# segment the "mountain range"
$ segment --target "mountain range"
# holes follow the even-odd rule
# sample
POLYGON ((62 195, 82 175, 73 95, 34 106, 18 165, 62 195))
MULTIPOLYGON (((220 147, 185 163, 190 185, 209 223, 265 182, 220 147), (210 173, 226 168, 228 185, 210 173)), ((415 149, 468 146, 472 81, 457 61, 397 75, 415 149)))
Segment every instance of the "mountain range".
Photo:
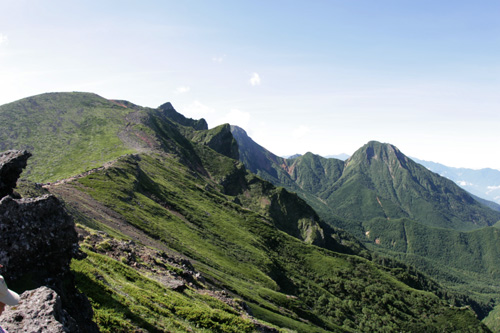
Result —
MULTIPOLYGON (((476 170, 474 169, 449 167, 439 163, 421 160, 416 158, 411 158, 415 161, 426 167, 430 170, 452 180, 467 191, 477 196, 494 202, 500 205, 500 171, 495 169, 487 168, 476 170)), ((493 206, 498 210, 500 206, 493 206)))
MULTIPOLYGON (((451 180, 464 189, 477 197, 476 199, 487 205, 491 208, 496 210, 500 210, 500 171, 495 169, 487 168, 480 169, 458 168, 446 166, 446 165, 434 162, 422 160, 411 156, 412 160, 424 166, 430 170, 442 176, 451 180)), ((344 153, 343 154, 323 156, 326 158, 333 158, 345 161, 351 156, 344 153)), ((290 159, 296 158, 301 156, 300 154, 284 157, 290 159)))
POLYGON ((81 248, 87 257, 73 260, 72 267, 78 289, 87 295, 94 310, 94 320, 101 331, 259 331, 338 332, 379 331, 489 331, 484 323, 494 330, 498 322, 489 314, 499 297, 500 231, 493 226, 500 220, 500 212, 489 209, 453 183, 409 159, 393 145, 370 141, 346 161, 325 158, 309 153, 289 159, 278 157, 257 144, 240 128, 224 124, 208 130, 206 121, 185 118, 167 102, 154 110, 121 100, 109 100, 91 93, 48 93, 0 106, 0 149, 29 149, 33 156, 18 186, 23 195, 50 192, 61 198, 77 223, 81 248))
POLYGON ((498 230, 494 227, 500 218, 498 212, 490 209, 475 197, 459 187, 454 182, 431 171, 406 156, 393 145, 370 141, 345 161, 307 153, 289 160, 278 157, 256 143, 241 128, 233 127, 232 131, 240 147, 240 160, 254 173, 278 186, 282 186, 297 193, 313 207, 324 220, 355 235, 363 244, 376 253, 387 255, 415 266, 452 289, 470 293, 487 302, 492 295, 497 295, 499 290, 494 281, 499 277, 498 272, 500 254, 498 230))

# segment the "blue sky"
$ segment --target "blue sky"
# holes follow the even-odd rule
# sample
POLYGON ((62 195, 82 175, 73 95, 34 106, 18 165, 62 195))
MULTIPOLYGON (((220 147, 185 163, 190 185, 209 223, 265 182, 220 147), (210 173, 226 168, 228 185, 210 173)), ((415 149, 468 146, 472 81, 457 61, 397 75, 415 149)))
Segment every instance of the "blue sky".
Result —
POLYGON ((189 117, 206 119, 211 127, 227 122, 241 126, 259 143, 278 155, 311 152, 324 155, 352 152, 370 140, 393 143, 408 155, 457 167, 500 168, 498 146, 500 135, 500 3, 496 0, 462 1, 352 0, 328 1, 81 1, 2 0, 0 11, 0 104, 41 93, 56 91, 89 91, 111 99, 125 99, 140 105, 155 107, 169 100, 179 112, 189 117))

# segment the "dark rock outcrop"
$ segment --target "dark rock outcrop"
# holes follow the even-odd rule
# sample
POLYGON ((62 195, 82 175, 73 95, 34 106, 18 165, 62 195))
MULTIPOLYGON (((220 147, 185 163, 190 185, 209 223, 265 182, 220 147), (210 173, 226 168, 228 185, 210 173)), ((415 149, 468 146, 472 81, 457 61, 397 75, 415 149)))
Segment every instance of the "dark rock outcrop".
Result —
POLYGON ((71 259, 77 250, 78 240, 73 221, 69 215, 64 211, 62 204, 54 195, 45 195, 37 198, 12 199, 9 195, 0 200, 0 262, 5 268, 4 278, 14 280, 18 279, 29 273, 34 274, 38 283, 43 284, 44 280, 65 274, 69 269, 71 259))
MULTIPOLYGON (((15 187, 18 178, 31 154, 25 151, 9 151, 0 155, 0 180, 2 197, 0 199, 0 263, 3 267, 1 273, 8 282, 8 286, 20 293, 26 290, 47 286, 51 288, 55 294, 51 299, 61 300, 56 307, 62 307, 75 318, 76 323, 72 332, 97 332, 97 326, 91 321, 92 315, 92 310, 88 301, 83 295, 79 294, 74 286, 73 277, 70 271, 70 261, 78 252, 78 238, 73 220, 66 212, 62 203, 55 196, 48 194, 35 198, 16 198, 10 195, 15 187)), ((43 309, 35 308, 39 305, 45 308, 48 303, 29 302, 35 307, 30 309, 29 313, 37 313, 43 309)), ((20 326, 9 330, 13 332, 23 331, 23 325, 21 321, 12 321, 18 322, 20 326)), ((53 318, 65 318, 58 315, 53 318)), ((37 332, 41 330, 30 330, 30 332, 37 332)))
POLYGON ((162 112, 163 115, 177 123, 186 126, 191 127, 196 130, 208 130, 208 125, 205 119, 201 119, 197 120, 189 118, 187 118, 183 115, 177 112, 173 107, 171 103, 167 102, 160 106, 158 110, 162 112))
POLYGON ((61 299, 55 291, 47 287, 41 287, 34 290, 25 291, 20 297, 20 302, 18 306, 14 307, 7 307, 3 314, 0 316, 0 320, 3 328, 10 332, 49 332, 53 333, 66 332, 78 332, 78 327, 75 320, 63 309, 61 299))
POLYGON ((16 186, 17 181, 24 168, 26 167, 28 158, 32 155, 26 151, 11 150, 0 154, 0 198, 13 194, 13 190, 16 186))

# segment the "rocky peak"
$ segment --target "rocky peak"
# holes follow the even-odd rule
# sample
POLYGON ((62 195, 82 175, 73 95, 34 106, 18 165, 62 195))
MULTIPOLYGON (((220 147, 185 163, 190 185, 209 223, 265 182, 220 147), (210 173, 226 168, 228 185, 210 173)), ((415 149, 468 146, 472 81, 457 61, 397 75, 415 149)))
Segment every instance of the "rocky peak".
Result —
POLYGON ((239 158, 239 149, 238 144, 233 135, 231 131, 231 126, 228 124, 224 124, 219 126, 212 131, 209 131, 214 134, 209 136, 205 139, 205 144, 216 151, 224 155, 233 159, 238 160, 239 158))
POLYGON ((393 145, 386 143, 382 143, 375 141, 370 141, 354 153, 346 162, 346 167, 352 167, 356 165, 363 166, 371 168, 379 166, 384 166, 392 170, 395 167, 407 169, 409 158, 404 155, 398 148, 393 145))
POLYGON ((158 110, 165 116, 171 120, 181 125, 191 127, 196 130, 208 130, 208 125, 204 118, 198 120, 187 118, 183 115, 177 112, 174 108, 170 102, 167 102, 158 107, 158 110))

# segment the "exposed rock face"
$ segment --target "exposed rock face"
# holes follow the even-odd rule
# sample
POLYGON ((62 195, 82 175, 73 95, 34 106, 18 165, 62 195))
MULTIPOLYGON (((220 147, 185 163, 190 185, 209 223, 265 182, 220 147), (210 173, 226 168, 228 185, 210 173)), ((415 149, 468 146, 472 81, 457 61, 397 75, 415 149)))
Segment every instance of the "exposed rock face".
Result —
POLYGON ((31 156, 31 153, 24 151, 11 150, 0 154, 0 198, 4 198, 2 197, 13 194, 13 190, 16 186, 17 181, 21 173, 26 166, 28 158, 31 156))
POLYGON ((71 217, 66 214, 60 201, 52 195, 46 195, 36 198, 14 199, 8 196, 0 200, 0 264, 4 265, 5 269, 4 277, 13 280, 17 279, 28 273, 36 273, 37 279, 50 278, 63 274, 68 270, 71 259, 77 250, 78 238, 71 217))
MULTIPOLYGON (((3 265, 2 274, 8 282, 9 286, 19 292, 23 291, 27 288, 36 288, 42 286, 49 286, 53 289, 50 294, 45 290, 26 291, 29 301, 22 305, 26 314, 36 316, 47 310, 49 304, 56 309, 63 307, 72 314, 76 320, 70 332, 93 332, 97 331, 96 325, 91 321, 92 311, 88 300, 75 290, 69 265, 72 258, 78 251, 78 238, 73 220, 65 211, 63 205, 55 196, 47 194, 36 198, 15 198, 11 196, 16 185, 17 180, 31 154, 25 151, 9 151, 0 155, 0 264, 3 265)), ((56 330, 33 329, 24 330, 25 322, 37 323, 43 325, 43 321, 29 319, 24 321, 20 316, 16 316, 11 324, 16 323, 20 326, 10 326, 10 332, 60 332, 56 330)), ((69 322, 68 316, 58 315, 53 315, 56 321, 61 320, 69 322)), ((61 322, 62 327, 67 324, 61 322)))
POLYGON ((49 332, 53 333, 66 332, 77 332, 78 328, 75 321, 62 307, 62 303, 60 298, 55 291, 47 287, 41 287, 37 289, 24 292, 20 297, 20 305, 13 307, 7 307, 3 314, 0 316, 0 320, 3 328, 10 332, 49 332))

